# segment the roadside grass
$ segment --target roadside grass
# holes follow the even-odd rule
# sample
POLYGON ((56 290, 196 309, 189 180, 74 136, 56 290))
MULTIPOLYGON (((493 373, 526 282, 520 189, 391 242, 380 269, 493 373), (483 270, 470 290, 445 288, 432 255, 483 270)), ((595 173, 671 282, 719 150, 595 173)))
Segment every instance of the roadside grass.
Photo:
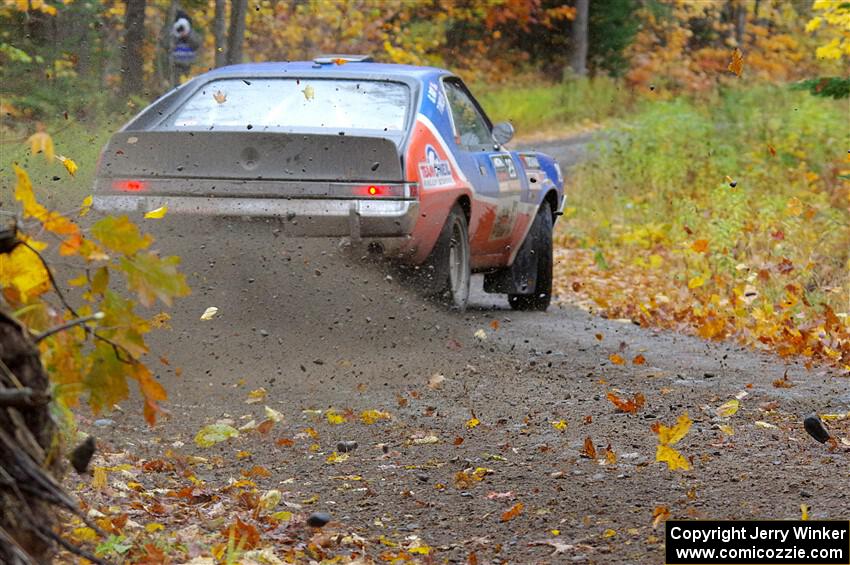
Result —
POLYGON ((628 318, 646 325, 682 330, 708 338, 732 338, 787 355, 798 354, 827 361, 850 372, 850 156, 848 150, 850 114, 847 102, 817 98, 779 86, 724 91, 698 103, 682 98, 648 104, 638 114, 610 128, 591 159, 577 168, 568 180, 568 218, 560 224, 557 237, 557 288, 561 297, 614 318, 628 318))
POLYGON ((574 79, 555 84, 530 84, 530 80, 523 83, 493 86, 477 85, 471 89, 493 122, 510 121, 515 127, 519 138, 531 138, 544 134, 555 134, 583 129, 626 115, 640 105, 634 94, 620 81, 602 76, 601 77, 574 79))
POLYGON ((78 203, 91 192, 98 155, 112 133, 121 127, 127 118, 122 115, 115 114, 91 123, 83 123, 75 121, 47 123, 47 131, 53 139, 56 155, 62 155, 73 160, 79 167, 74 176, 70 175, 59 160, 48 161, 43 154, 33 155, 26 140, 35 130, 35 123, 23 123, 15 132, 7 132, 0 147, 2 158, 0 162, 0 193, 3 201, 11 200, 15 179, 11 164, 16 163, 28 172, 41 201, 49 208, 62 211, 71 203, 78 203))

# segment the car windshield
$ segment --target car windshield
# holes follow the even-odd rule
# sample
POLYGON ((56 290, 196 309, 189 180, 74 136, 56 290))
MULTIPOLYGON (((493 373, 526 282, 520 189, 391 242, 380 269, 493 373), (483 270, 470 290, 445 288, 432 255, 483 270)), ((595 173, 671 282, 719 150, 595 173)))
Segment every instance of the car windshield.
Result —
POLYGON ((209 82, 201 88, 163 125, 168 128, 207 129, 211 127, 266 128, 293 130, 312 130, 316 129, 402 131, 409 104, 409 89, 405 84, 384 81, 338 80, 293 78, 279 79, 226 79, 209 82))

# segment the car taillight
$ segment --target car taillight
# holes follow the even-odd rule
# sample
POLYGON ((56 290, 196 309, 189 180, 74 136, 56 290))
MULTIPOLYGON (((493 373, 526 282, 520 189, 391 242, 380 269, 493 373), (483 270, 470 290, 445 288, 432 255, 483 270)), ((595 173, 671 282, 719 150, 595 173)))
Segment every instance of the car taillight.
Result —
POLYGON ((340 192, 350 191, 351 195, 358 198, 391 198, 395 199, 412 198, 416 198, 416 184, 408 184, 400 183, 398 184, 375 184, 349 185, 344 188, 342 187, 346 185, 338 185, 340 192))
POLYGON ((135 192, 144 190, 147 186, 147 183, 145 181, 137 180, 116 180, 112 182, 112 189, 119 191, 126 191, 135 192))

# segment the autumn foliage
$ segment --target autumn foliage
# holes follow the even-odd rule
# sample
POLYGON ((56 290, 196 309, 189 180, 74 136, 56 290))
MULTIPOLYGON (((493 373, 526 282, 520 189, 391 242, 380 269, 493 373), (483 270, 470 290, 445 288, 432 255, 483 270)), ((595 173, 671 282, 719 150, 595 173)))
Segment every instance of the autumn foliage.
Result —
MULTIPOLYGON (((147 318, 138 313, 136 302, 147 309, 159 304, 170 306, 174 299, 190 293, 185 278, 178 270, 179 257, 163 257, 149 249, 154 240, 127 217, 106 216, 96 221, 86 230, 68 216, 49 210, 39 203, 29 177, 22 168, 15 166, 16 181, 15 197, 21 204, 25 223, 19 227, 19 243, 9 255, 0 255, 0 281, 4 299, 30 331, 40 334, 80 318, 91 317, 92 321, 48 334, 39 343, 43 362, 55 386, 55 401, 63 408, 74 407, 82 395, 95 413, 110 409, 129 395, 128 380, 135 381, 143 399, 145 419, 153 425, 166 393, 142 358, 148 351, 144 336, 169 318, 163 313, 147 318), (83 304, 76 307, 54 287, 54 277, 42 257, 52 252, 62 257, 64 262, 78 260, 79 268, 67 281, 83 304)), ((91 202, 89 197, 81 208, 80 215, 88 214, 91 202)), ((64 268, 61 277, 70 274, 64 268)))

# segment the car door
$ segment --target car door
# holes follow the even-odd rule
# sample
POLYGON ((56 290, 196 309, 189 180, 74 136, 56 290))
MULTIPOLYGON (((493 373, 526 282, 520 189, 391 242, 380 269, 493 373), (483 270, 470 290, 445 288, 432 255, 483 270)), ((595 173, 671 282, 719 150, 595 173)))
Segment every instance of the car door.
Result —
POLYGON ((465 170, 474 190, 472 210, 469 227, 473 268, 482 268, 500 265, 509 249, 517 218, 520 198, 523 188, 523 182, 518 167, 511 154, 493 140, 491 123, 461 81, 455 77, 447 77, 443 83, 450 110, 458 159, 465 170))

